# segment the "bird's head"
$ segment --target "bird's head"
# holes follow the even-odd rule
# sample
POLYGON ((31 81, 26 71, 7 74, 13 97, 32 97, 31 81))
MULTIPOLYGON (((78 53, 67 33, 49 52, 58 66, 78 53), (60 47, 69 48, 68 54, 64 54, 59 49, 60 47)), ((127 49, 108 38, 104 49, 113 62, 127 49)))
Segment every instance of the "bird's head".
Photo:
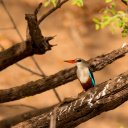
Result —
POLYGON ((78 58, 74 60, 67 60, 63 62, 65 62, 72 63, 76 65, 77 66, 79 66, 86 65, 86 61, 83 59, 78 58))

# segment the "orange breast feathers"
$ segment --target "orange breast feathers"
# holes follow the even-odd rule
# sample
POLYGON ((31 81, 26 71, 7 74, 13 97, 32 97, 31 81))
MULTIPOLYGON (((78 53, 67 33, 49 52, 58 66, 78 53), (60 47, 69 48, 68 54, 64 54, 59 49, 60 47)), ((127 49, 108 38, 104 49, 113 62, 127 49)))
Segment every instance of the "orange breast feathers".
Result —
POLYGON ((89 90, 88 89, 93 87, 93 84, 91 79, 89 75, 87 82, 85 83, 81 83, 82 86, 85 91, 89 90))

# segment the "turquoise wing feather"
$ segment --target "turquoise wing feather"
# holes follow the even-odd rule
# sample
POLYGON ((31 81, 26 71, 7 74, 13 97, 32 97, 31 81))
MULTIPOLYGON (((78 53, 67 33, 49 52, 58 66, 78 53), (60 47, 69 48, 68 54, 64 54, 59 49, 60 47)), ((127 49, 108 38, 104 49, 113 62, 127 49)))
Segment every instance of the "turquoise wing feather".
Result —
POLYGON ((91 78, 93 85, 94 86, 95 86, 95 82, 94 77, 90 69, 89 70, 89 74, 91 78))

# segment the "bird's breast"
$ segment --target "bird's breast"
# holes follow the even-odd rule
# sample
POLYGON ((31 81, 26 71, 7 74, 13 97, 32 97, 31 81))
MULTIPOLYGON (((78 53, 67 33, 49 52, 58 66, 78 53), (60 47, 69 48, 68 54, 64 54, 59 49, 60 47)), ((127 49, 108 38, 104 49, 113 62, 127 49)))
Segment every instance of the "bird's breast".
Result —
POLYGON ((89 75, 88 68, 85 68, 81 69, 77 69, 77 76, 80 82, 82 83, 86 83, 88 81, 89 77, 89 75))

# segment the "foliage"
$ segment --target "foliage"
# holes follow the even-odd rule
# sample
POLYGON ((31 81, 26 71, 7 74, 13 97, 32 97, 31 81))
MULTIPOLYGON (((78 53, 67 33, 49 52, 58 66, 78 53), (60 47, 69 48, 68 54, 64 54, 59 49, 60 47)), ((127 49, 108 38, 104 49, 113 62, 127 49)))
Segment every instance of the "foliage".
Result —
MULTIPOLYGON (((111 1, 113 0, 106 0, 106 3, 111 3, 109 4, 110 6, 105 8, 103 12, 103 14, 100 19, 97 18, 93 18, 93 20, 96 24, 95 25, 96 30, 99 30, 101 28, 102 30, 105 26, 109 26, 109 27, 111 31, 113 35, 115 31, 114 30, 113 25, 115 25, 115 27, 119 28, 123 28, 122 33, 122 37, 126 37, 126 36, 128 33, 128 20, 127 13, 126 13, 123 11, 116 11, 115 8, 116 4, 113 2, 111 1)), ((128 1, 128 0, 124 0, 127 1, 128 1)))
MULTIPOLYGON (((78 5, 79 7, 83 6, 83 0, 71 0, 71 4, 74 5, 78 5)), ((48 0, 50 1, 46 1, 44 4, 45 7, 49 5, 51 2, 55 8, 56 6, 56 1, 54 0, 48 0)))
MULTIPOLYGON (((112 1, 114 0, 105 0, 105 2, 109 5, 104 9, 103 14, 100 19, 98 18, 93 18, 93 20, 96 24, 95 25, 96 30, 99 30, 101 28, 102 30, 105 26, 109 26, 109 27, 111 31, 113 35, 115 31, 113 27, 114 26, 118 28, 122 28, 122 37, 126 37, 127 34, 128 36, 128 18, 127 13, 123 12, 125 11, 119 11, 121 10, 117 11, 115 8, 116 6, 115 2, 112 1)), ((71 0, 71 4, 74 5, 78 5, 79 7, 83 6, 83 0, 71 0)), ((44 5, 45 7, 49 5, 50 3, 53 4, 54 7, 56 7, 56 2, 58 1, 54 0, 49 0, 45 2, 44 5)), ((128 0, 123 0, 124 2, 128 2, 128 0)))

